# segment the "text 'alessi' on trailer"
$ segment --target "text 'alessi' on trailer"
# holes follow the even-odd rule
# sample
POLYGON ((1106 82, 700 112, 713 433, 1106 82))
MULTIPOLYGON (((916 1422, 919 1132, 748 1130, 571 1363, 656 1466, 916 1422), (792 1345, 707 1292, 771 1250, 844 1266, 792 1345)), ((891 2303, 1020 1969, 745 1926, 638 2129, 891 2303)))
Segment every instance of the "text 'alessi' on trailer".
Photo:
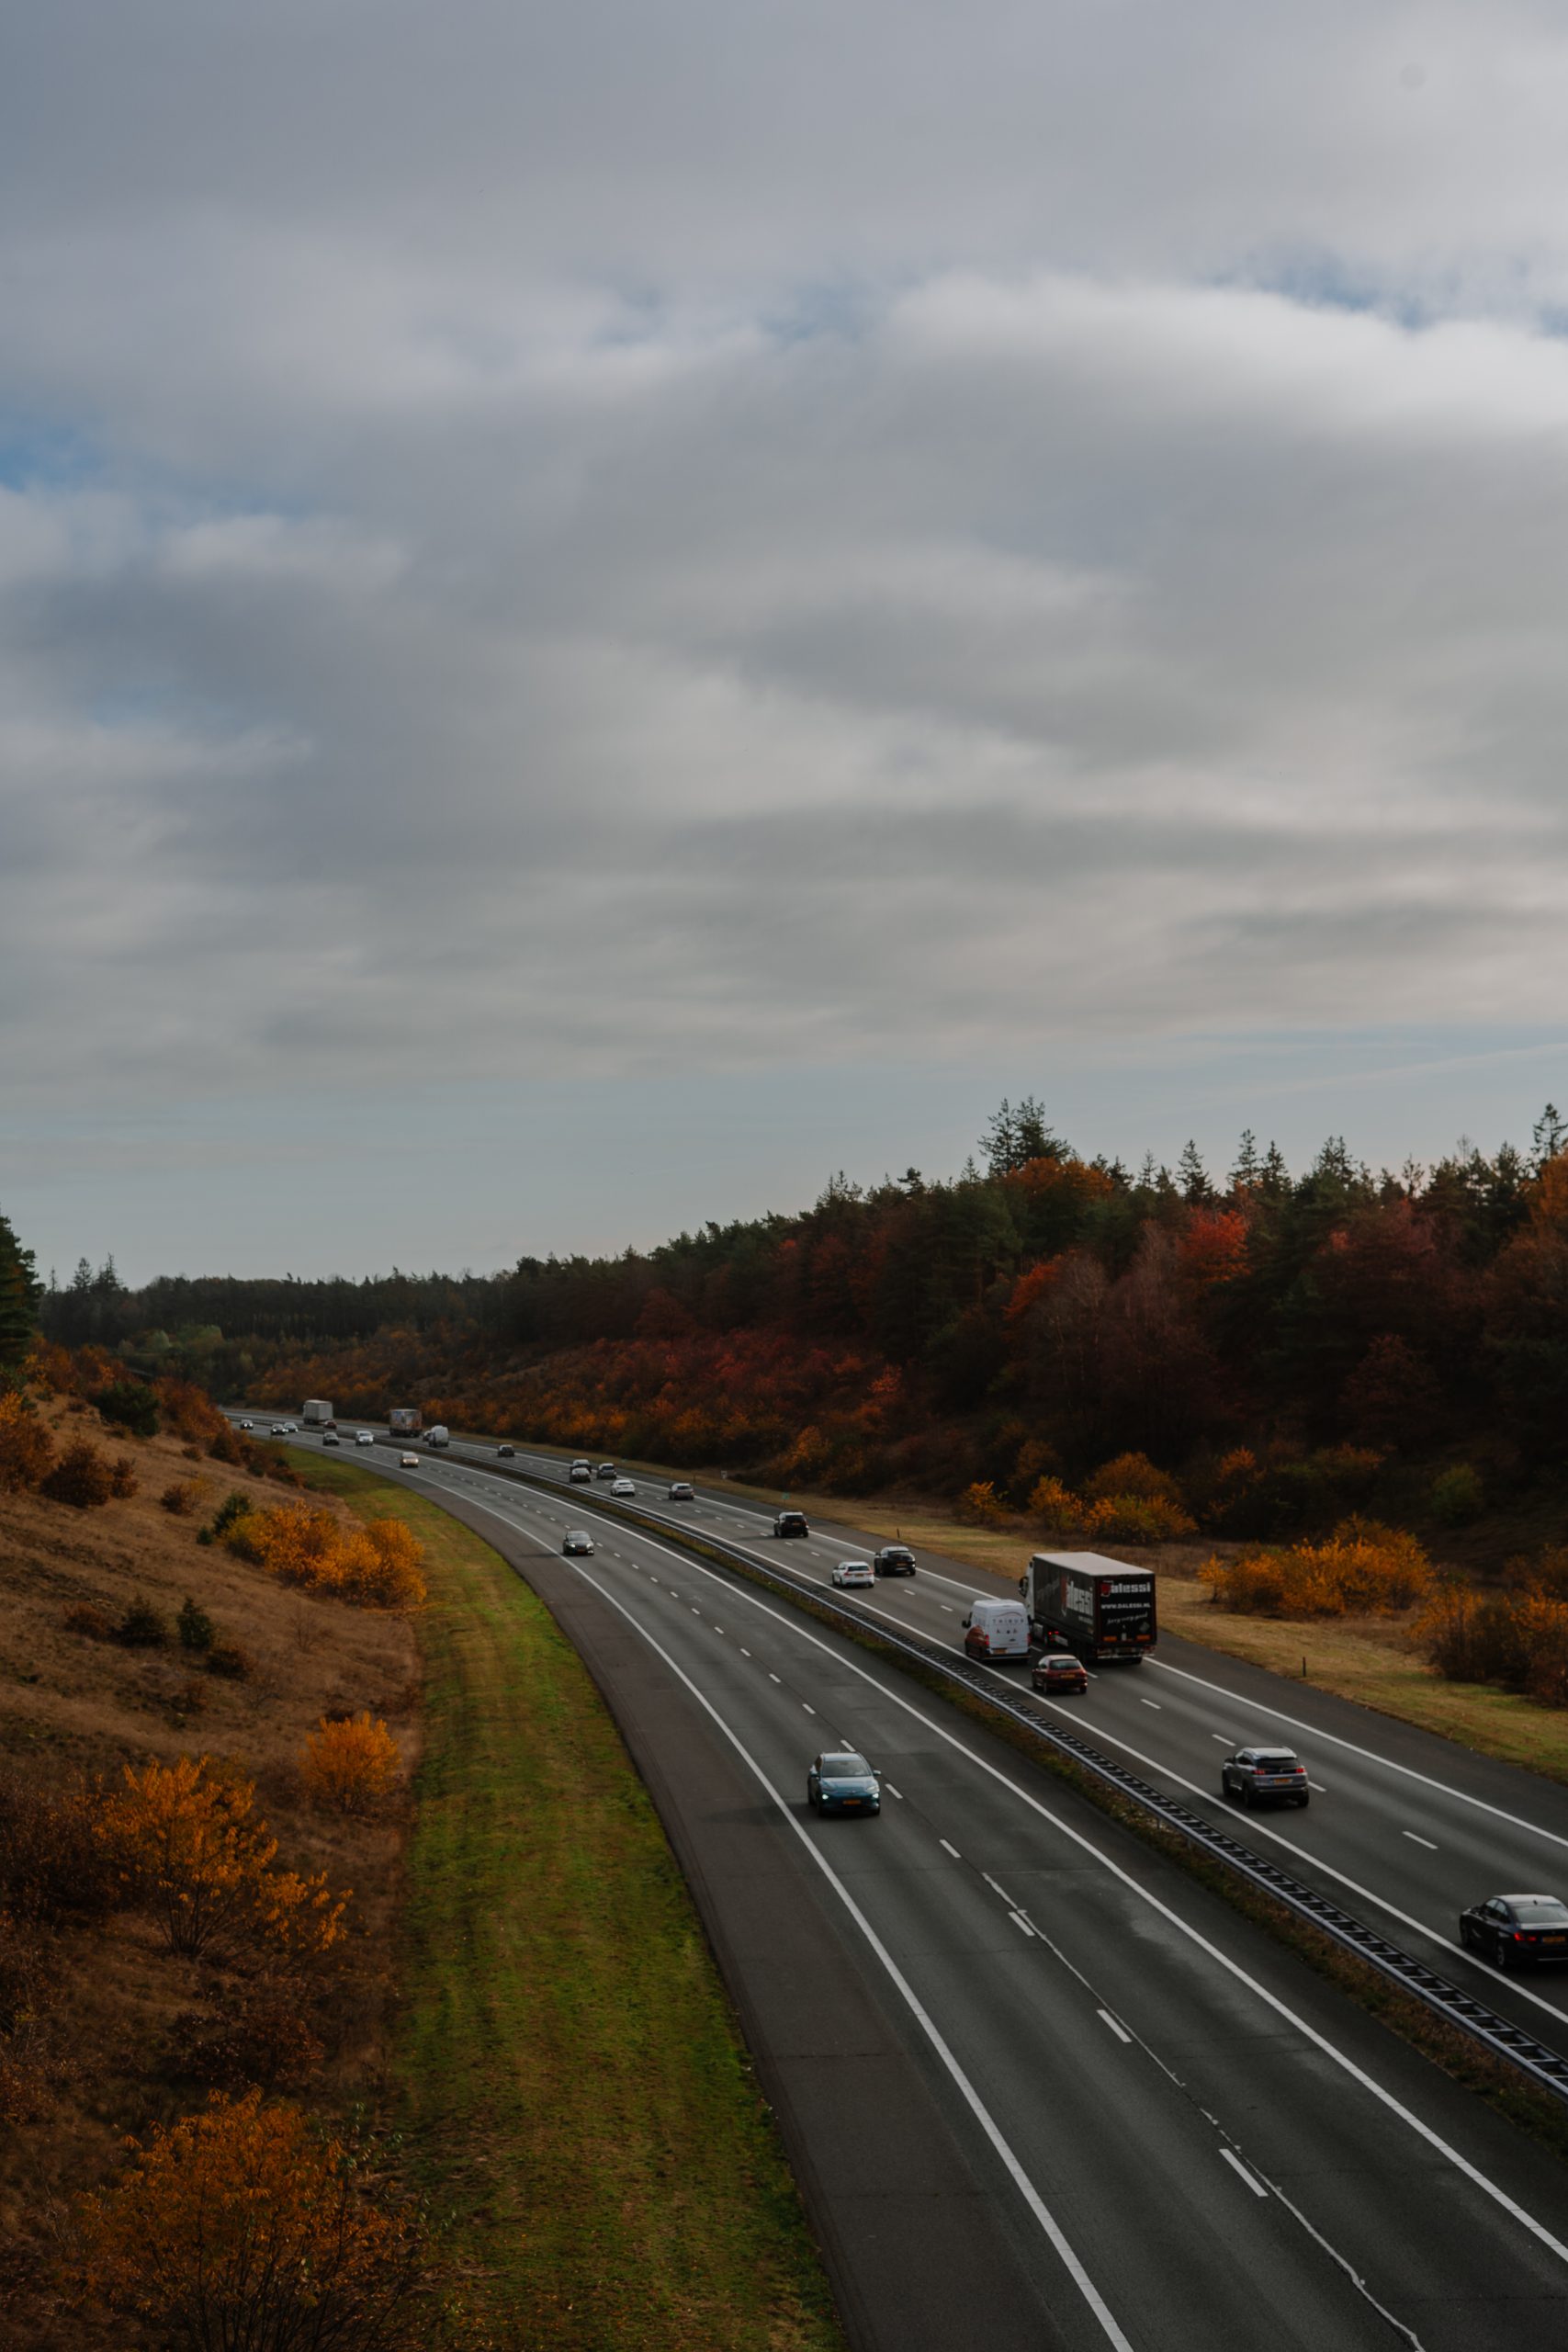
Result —
POLYGON ((1138 1662, 1156 1644, 1157 1629, 1155 1574, 1090 1551, 1033 1555, 1020 1584, 1033 1640, 1044 1647, 1067 1647, 1087 1660, 1138 1662))

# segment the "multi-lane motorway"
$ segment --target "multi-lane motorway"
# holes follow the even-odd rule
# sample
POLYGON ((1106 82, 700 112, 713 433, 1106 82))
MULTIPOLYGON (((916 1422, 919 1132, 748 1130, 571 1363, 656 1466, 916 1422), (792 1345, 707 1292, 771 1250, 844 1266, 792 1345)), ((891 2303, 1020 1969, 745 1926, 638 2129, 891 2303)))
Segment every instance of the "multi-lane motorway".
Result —
MULTIPOLYGON (((488 1475, 494 1449, 456 1448, 405 1475, 492 1540, 557 1609, 615 1709, 691 1876, 795 2158, 854 2338, 882 2347, 982 2343, 1214 2352, 1406 2344, 1461 2352, 1498 2329, 1559 2341, 1568 2333, 1568 2173, 1338 1996, 1228 1906, 885 1663, 752 1586, 600 1510, 592 1491, 542 1492, 488 1475), (880 1819, 818 1822, 803 1804, 809 1757, 840 1742, 866 1752, 886 1779, 880 1819), (566 1527, 594 1533, 592 1559, 560 1557, 566 1527)), ((1213 1792, 1222 1740, 1283 1731, 1303 1749, 1318 1787, 1311 1810, 1248 1826, 1287 1839, 1353 1906, 1403 1913, 1402 1940, 1452 1933, 1451 1884, 1559 1883, 1568 1828, 1556 1792, 1309 1692, 1285 1694, 1269 1678, 1165 1644, 1159 1665, 1097 1679, 1074 1718, 1154 1778, 1213 1792)), ((880 1587, 863 1606, 953 1639, 975 1572, 926 1561, 915 1582, 880 1587)), ((731 1498, 705 1494, 681 1513, 774 1555, 759 1519, 731 1498)), ((837 1528, 786 1551, 818 1574, 864 1542, 837 1528)), ((562 1479, 559 1461, 519 1454, 519 1466, 562 1479)), ((1562 1994, 1513 1985, 1563 2017, 1562 1994)))

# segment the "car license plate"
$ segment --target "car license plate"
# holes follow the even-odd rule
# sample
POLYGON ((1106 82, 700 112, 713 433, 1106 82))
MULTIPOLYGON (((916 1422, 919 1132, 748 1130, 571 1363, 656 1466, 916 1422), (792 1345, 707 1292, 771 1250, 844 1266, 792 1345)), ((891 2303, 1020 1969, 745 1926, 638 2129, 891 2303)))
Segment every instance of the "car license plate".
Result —
POLYGON ((845 1799, 840 1801, 846 1809, 858 1808, 863 1802, 860 1798, 845 1799))
POLYGON ((1540 1942, 1546 1945, 1562 1945, 1565 1939, 1563 1934, 1547 1934, 1539 1939, 1540 1942))

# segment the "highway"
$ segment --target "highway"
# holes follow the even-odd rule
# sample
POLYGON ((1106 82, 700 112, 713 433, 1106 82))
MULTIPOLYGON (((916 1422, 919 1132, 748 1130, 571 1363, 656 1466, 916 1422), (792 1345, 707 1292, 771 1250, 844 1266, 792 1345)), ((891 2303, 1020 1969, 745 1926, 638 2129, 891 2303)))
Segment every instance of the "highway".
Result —
MULTIPOLYGON (((1560 2340, 1568 2323, 1568 2174, 1347 2002, 1228 1905, 888 1666, 746 1583, 600 1512, 592 1493, 544 1495, 494 1479, 456 1450, 400 1474, 486 1534, 538 1588, 580 1645, 622 1724, 690 1874, 779 2113, 856 2343, 940 2349, 959 2341, 1173 2352, 1406 2345, 1461 2352, 1498 2326, 1560 2340), (880 1819, 819 1822, 804 1806, 805 1767, 820 1747, 860 1747, 886 1777, 880 1819), (844 2178, 842 2147, 863 2145, 873 2173, 880 2121, 887 2180, 844 2178), (772 1907, 737 1932, 727 1908, 765 1884, 772 1907), (561 1533, 581 1524, 596 1536, 592 1559, 562 1560, 561 1533)), ((1213 1695, 1159 1675, 1157 1725, 1179 1764, 1213 1695)), ((876 1593, 877 1607, 938 1616, 954 1599, 932 1577, 876 1593)), ((1143 1679, 1129 1675, 1113 1705, 1142 1707, 1143 1679)))
MULTIPOLYGON (((1102 1668, 1083 1696, 1032 1702, 1041 1713, 1070 1724, 1153 1783, 1193 1800, 1231 1832, 1470 1989, 1537 2038, 1568 2055, 1568 1974, 1504 1975, 1458 1944, 1458 1912, 1490 1894, 1535 1890, 1568 1894, 1568 1789, 1344 1701, 1165 1634, 1155 1656, 1138 1668, 1102 1668), (1278 1740, 1303 1756, 1314 1789, 1309 1809, 1247 1813, 1220 1797, 1219 1760, 1245 1739, 1278 1740)), ((869 1555, 880 1541, 844 1523, 814 1522, 810 1542, 776 1543, 767 1509, 702 1486, 694 1505, 668 1504, 664 1482, 637 1475, 638 1504, 670 1521, 705 1529, 827 1584, 837 1559, 869 1555)), ((961 1619, 971 1597, 1013 1589, 962 1564, 923 1551, 915 1579, 882 1579, 873 1596, 840 1595, 872 1616, 961 1648, 961 1619)), ((567 1462, 519 1446, 515 1466, 565 1484, 567 1462)), ((446 1459, 495 1464, 494 1443, 455 1443, 446 1459)), ((1025 1668, 992 1669, 1015 1692, 1028 1688, 1025 1668)), ((605 1489, 568 1489, 577 1498, 605 1489)))

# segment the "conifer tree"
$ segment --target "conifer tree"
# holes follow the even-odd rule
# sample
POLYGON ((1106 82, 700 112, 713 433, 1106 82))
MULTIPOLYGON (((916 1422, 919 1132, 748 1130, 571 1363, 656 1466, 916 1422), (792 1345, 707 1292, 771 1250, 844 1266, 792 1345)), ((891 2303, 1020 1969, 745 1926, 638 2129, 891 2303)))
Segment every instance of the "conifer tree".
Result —
POLYGON ((0 1374, 19 1368, 27 1355, 36 1331, 39 1288, 32 1251, 23 1250, 8 1219, 0 1213, 0 1374))

